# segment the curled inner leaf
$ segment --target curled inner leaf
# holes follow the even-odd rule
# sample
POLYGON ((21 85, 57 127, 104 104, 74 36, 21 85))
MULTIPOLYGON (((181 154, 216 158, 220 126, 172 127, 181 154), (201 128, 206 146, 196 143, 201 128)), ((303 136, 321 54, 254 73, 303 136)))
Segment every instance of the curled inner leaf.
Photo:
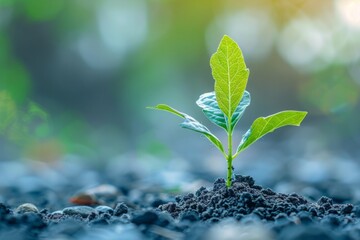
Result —
POLYGON ((215 92, 211 92, 202 94, 196 102, 199 107, 201 107, 203 112, 208 119, 215 124, 223 128, 227 131, 232 131, 235 127, 241 117, 249 105, 251 100, 249 92, 245 91, 241 100, 232 116, 231 121, 231 129, 228 129, 228 118, 224 115, 219 106, 216 100, 215 92))

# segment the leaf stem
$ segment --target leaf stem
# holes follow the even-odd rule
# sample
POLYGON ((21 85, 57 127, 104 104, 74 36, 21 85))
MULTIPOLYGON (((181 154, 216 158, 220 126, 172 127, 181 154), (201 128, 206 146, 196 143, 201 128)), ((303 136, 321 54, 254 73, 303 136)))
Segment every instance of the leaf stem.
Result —
POLYGON ((231 186, 232 182, 232 169, 233 171, 232 162, 233 158, 232 153, 232 132, 231 129, 229 133, 228 131, 228 146, 227 163, 227 178, 226 185, 228 189, 231 186))
POLYGON ((233 159, 234 159, 238 156, 241 151, 239 151, 233 155, 232 158, 233 159))

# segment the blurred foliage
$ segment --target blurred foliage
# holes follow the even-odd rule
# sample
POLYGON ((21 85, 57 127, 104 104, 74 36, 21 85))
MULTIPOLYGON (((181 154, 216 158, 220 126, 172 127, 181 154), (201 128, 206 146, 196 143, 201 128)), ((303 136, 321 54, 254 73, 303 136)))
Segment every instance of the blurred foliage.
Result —
POLYGON ((1 118, 0 125, 0 134, 4 133, 7 129, 14 121, 16 118, 16 107, 14 102, 11 98, 6 92, 2 91, 0 93, 0 120, 1 118))
POLYGON ((0 127, 0 133, 6 136, 10 140, 20 145, 26 145, 34 141, 34 140, 43 138, 49 136, 49 130, 47 118, 47 114, 36 104, 32 102, 29 102, 24 110, 18 108, 15 102, 7 92, 1 90, 0 95, 0 116, 2 120, 0 127))
POLYGON ((301 95, 304 102, 308 104, 308 106, 314 108, 323 114, 328 114, 343 113, 344 111, 348 111, 352 109, 357 105, 359 98, 360 91, 360 87, 351 79, 349 75, 344 68, 333 67, 333 68, 327 69, 316 74, 309 81, 302 85, 301 91, 301 95))
POLYGON ((59 121, 61 125, 57 127, 56 135, 58 139, 62 144, 65 152, 84 154, 88 156, 94 156, 94 151, 96 150, 94 144, 90 140, 89 133, 91 130, 84 120, 81 119, 81 117, 68 114, 63 116, 59 121))
POLYGON ((62 0, 0 0, 0 84, 1 98, 0 107, 2 136, 19 146, 20 152, 33 158, 41 153, 48 158, 67 153, 79 153, 87 156, 106 157, 126 151, 148 152, 154 154, 165 152, 160 142, 172 142, 173 131, 160 119, 153 116, 143 107, 172 98, 170 104, 183 109, 180 105, 196 107, 193 103, 204 89, 212 90, 213 81, 208 61, 223 33, 232 36, 242 48, 251 72, 248 87, 255 99, 251 118, 267 109, 270 113, 288 106, 310 111, 307 121, 312 127, 324 129, 324 135, 336 132, 339 143, 344 139, 354 139, 358 132, 350 131, 338 131, 345 123, 348 128, 357 129, 359 113, 360 53, 357 46, 360 41, 360 20, 355 11, 360 4, 358 0, 293 0, 257 0, 253 1, 235 0, 212 0, 205 2, 188 0, 180 1, 152 0, 107 0, 99 1, 77 0, 70 1, 62 0), (150 140, 153 127, 165 129, 155 137, 154 143, 143 143, 150 140), (268 99, 273 100, 267 105, 268 99))
POLYGON ((4 68, 0 70, 2 74, 3 79, 0 83, 0 89, 6 89, 6 90, 13 98, 15 102, 19 103, 23 103, 27 98, 29 92, 30 84, 27 72, 21 65, 17 63, 13 63, 6 66, 3 66, 4 68))
POLYGON ((43 0, 31 0, 29 1, 23 1, 19 2, 24 5, 23 6, 25 13, 31 20, 38 21, 43 21, 50 20, 57 16, 64 6, 66 1, 62 0, 51 1, 43 0))

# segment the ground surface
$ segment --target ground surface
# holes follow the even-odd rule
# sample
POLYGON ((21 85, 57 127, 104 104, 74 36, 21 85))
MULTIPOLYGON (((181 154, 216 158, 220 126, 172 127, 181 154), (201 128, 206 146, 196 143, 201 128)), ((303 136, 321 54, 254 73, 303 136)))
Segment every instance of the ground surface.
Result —
POLYGON ((96 171, 83 169, 81 165, 71 165, 63 167, 61 171, 54 171, 49 168, 35 167, 37 174, 29 174, 29 167, 16 163, 2 166, 2 181, 0 185, 0 239, 60 239, 64 240, 81 239, 87 240, 136 239, 223 239, 295 240, 328 239, 352 240, 360 239, 360 207, 348 203, 338 204, 331 198, 321 197, 315 200, 295 194, 282 194, 256 184, 253 178, 235 175, 232 188, 226 189, 224 179, 217 179, 212 185, 205 187, 198 187, 186 194, 177 195, 169 192, 169 190, 131 174, 116 175, 113 179, 107 179, 109 168, 105 175, 103 170, 96 171))

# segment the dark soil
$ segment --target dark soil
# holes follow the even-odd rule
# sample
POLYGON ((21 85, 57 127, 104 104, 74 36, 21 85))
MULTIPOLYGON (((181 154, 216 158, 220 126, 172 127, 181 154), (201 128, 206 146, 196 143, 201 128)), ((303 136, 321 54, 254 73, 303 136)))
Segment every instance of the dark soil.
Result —
MULTIPOLYGON (((360 227, 359 223, 360 211, 359 207, 348 204, 335 204, 331 198, 321 197, 316 203, 296 194, 281 194, 255 184, 253 178, 236 175, 231 188, 226 188, 224 179, 217 179, 212 188, 201 187, 194 193, 174 197, 170 195, 138 191, 123 190, 121 196, 105 194, 94 195, 96 200, 92 206, 73 206, 51 211, 47 208, 40 209, 31 203, 25 203, 18 206, 8 206, 0 203, 0 239, 26 239, 30 240, 37 239, 88 239, 106 240, 117 239, 257 239, 266 240, 274 239, 289 240, 334 239, 353 240, 360 239, 360 227)), ((48 202, 52 199, 42 199, 48 202)))

